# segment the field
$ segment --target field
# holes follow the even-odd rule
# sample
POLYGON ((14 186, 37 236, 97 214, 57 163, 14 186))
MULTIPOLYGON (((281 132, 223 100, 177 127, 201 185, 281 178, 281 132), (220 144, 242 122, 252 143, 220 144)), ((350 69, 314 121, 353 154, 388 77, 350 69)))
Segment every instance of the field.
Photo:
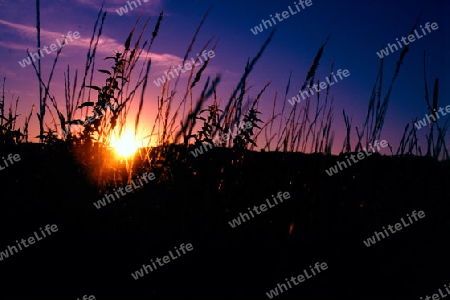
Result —
POLYGON ((41 291, 49 282, 53 287, 51 292, 62 294, 71 289, 93 290, 97 294, 132 295, 174 295, 178 298, 209 295, 221 299, 231 299, 237 295, 261 294, 261 287, 268 291, 276 283, 285 281, 283 276, 296 276, 313 262, 326 262, 330 268, 303 289, 291 289, 289 295, 314 295, 312 299, 394 299, 412 296, 420 292, 417 284, 432 284, 443 273, 434 270, 446 267, 448 248, 444 229, 449 227, 448 208, 449 191, 446 184, 450 178, 448 162, 440 162, 424 157, 374 157, 346 172, 329 177, 321 170, 339 157, 318 154, 246 152, 240 162, 236 164, 236 154, 228 149, 215 149, 202 157, 172 164, 164 169, 154 168, 158 182, 151 182, 140 191, 98 209, 92 203, 100 199, 95 185, 87 180, 84 168, 69 152, 25 145, 14 149, 27 163, 19 164, 0 180, 16 193, 5 201, 1 219, 4 239, 10 241, 18 237, 32 236, 28 228, 37 228, 46 224, 57 224, 60 229, 43 244, 19 254, 23 268, 17 268, 12 257, 3 262, 3 272, 8 273, 8 280, 26 283, 29 290, 41 291), (180 260, 136 280, 129 275, 151 259, 159 257, 183 242, 192 244, 195 249, 180 260), (363 242, 382 226, 399 222, 414 210, 424 210, 426 217, 410 227, 367 248, 363 242), (291 198, 235 228, 227 223, 248 208, 265 202, 266 197, 279 191, 289 191, 291 198), (11 224, 23 224, 23 226, 11 228, 11 224), (65 188, 69 182, 72 189, 65 188))

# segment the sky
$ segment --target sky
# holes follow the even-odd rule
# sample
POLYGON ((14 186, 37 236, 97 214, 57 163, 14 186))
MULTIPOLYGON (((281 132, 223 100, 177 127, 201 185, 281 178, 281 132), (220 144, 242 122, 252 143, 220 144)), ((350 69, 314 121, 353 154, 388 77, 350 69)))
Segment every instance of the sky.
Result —
MULTIPOLYGON (((205 75, 221 74, 222 79, 216 92, 225 104, 242 76, 247 60, 254 57, 269 35, 272 28, 276 28, 275 36, 254 68, 248 80, 250 97, 255 97, 268 81, 272 82, 260 100, 261 119, 267 121, 271 116, 274 96, 278 93, 276 111, 280 113, 289 76, 292 70, 291 88, 287 98, 296 96, 322 43, 330 36, 316 74, 316 79, 325 80, 334 59, 336 69, 347 70, 351 74, 332 86, 330 91, 334 98, 334 119, 332 129, 335 134, 334 155, 341 150, 345 132, 342 109, 352 118, 352 136, 356 137, 355 126, 362 127, 372 89, 380 66, 380 58, 376 53, 409 33, 417 17, 423 13, 418 25, 437 22, 438 28, 412 42, 393 89, 381 138, 387 140, 396 150, 406 124, 416 117, 422 119, 427 112, 424 95, 423 54, 426 49, 428 83, 431 90, 436 77, 440 82, 438 107, 449 105, 450 71, 449 21, 450 12, 448 0, 421 1, 401 0, 392 1, 382 0, 349 0, 335 1, 311 0, 310 6, 301 7, 297 1, 285 0, 272 1, 202 0, 183 1, 159 0, 140 1, 138 7, 120 15, 115 11, 128 4, 122 0, 105 1, 106 18, 96 60, 96 68, 108 67, 101 59, 123 49, 123 45, 139 14, 152 17, 147 37, 149 39, 159 12, 164 9, 164 16, 159 33, 151 50, 152 64, 143 112, 142 131, 150 128, 160 89, 152 82, 165 73, 170 65, 179 64, 201 19, 210 6, 213 6, 196 40, 191 57, 196 54, 211 37, 217 46, 205 75), (289 17, 255 35, 251 30, 272 16, 287 10, 289 17), (295 13, 289 12, 289 5, 295 13)), ((12 100, 20 96, 18 126, 22 127, 24 115, 28 115, 33 103, 39 107, 39 85, 32 66, 21 67, 18 62, 26 58, 26 49, 36 52, 36 10, 34 0, 0 0, 0 79, 6 78, 5 92, 7 108, 12 100)), ((80 37, 63 47, 51 87, 60 107, 64 107, 64 73, 69 65, 72 70, 83 70, 93 28, 102 1, 90 0, 41 0, 42 45, 49 46, 68 31, 79 31, 80 37)), ((392 77, 401 50, 385 56, 383 96, 392 77)), ((56 53, 52 52, 40 58, 47 79, 56 53)), ((38 121, 35 113, 30 122, 31 137, 38 135, 38 121)), ((426 129, 420 129, 418 135, 420 144, 424 146, 426 129)), ((100 83, 104 80, 99 73, 95 80, 100 83)), ((51 116, 46 114, 46 123, 51 124, 51 116)), ((258 147, 265 143, 259 140, 258 147)))

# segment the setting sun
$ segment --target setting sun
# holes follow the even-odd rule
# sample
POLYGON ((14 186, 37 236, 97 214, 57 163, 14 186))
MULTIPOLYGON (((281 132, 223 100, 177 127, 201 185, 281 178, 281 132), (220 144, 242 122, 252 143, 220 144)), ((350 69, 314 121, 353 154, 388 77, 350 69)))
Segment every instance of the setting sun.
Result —
POLYGON ((133 133, 129 131, 125 131, 121 136, 120 138, 113 137, 111 141, 111 146, 119 156, 123 157, 127 157, 135 153, 139 146, 138 142, 134 140, 134 135, 133 133))

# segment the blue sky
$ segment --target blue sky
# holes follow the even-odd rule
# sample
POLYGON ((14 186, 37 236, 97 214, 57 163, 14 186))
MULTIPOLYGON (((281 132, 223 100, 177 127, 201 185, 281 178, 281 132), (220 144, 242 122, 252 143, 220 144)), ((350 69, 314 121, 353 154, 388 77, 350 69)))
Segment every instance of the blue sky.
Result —
MULTIPOLYGON (((340 1, 326 1, 312 0, 312 5, 277 24, 275 37, 255 67, 249 79, 250 96, 254 98, 268 81, 273 80, 260 102, 263 121, 269 120, 274 94, 283 95, 288 80, 289 72, 294 71, 289 99, 295 95, 303 81, 321 44, 331 35, 321 60, 316 79, 324 79, 328 74, 331 63, 335 58, 335 69, 348 69, 351 75, 331 88, 331 92, 334 96, 334 120, 332 129, 336 136, 333 152, 337 153, 341 149, 344 136, 343 108, 353 119, 353 128, 363 124, 371 91, 379 68, 380 59, 376 52, 408 34, 418 15, 423 12, 419 25, 436 22, 439 28, 411 44, 392 93, 382 136, 397 148, 404 126, 414 117, 422 118, 426 112, 423 75, 423 50, 427 51, 427 70, 428 82, 431 87, 435 78, 440 78, 439 107, 450 105, 449 96, 450 79, 448 74, 450 49, 448 39, 450 10, 446 1, 371 1, 344 0, 340 1)), ((196 54, 212 36, 218 45, 206 73, 212 76, 217 73, 223 74, 218 90, 219 97, 226 102, 241 76, 248 58, 253 58, 269 34, 270 30, 254 35, 250 30, 261 23, 262 19, 268 20, 270 14, 281 13, 294 5, 294 1, 212 1, 194 0, 190 1, 150 0, 120 17, 115 10, 128 3, 121 0, 105 2, 105 7, 108 12, 97 59, 98 67, 102 66, 101 59, 123 49, 122 45, 140 12, 153 17, 150 25, 149 37, 157 15, 164 8, 164 19, 152 50, 153 61, 148 90, 144 107, 144 119, 151 119, 155 109, 155 100, 160 91, 152 82, 166 71, 169 65, 180 62, 195 31, 204 13, 212 4, 212 9, 193 48, 196 54)), ((28 113, 33 103, 38 104, 38 84, 32 66, 22 67, 17 63, 26 57, 25 49, 36 50, 34 1, 24 0, 1 0, 0 6, 0 78, 6 77, 7 104, 14 97, 20 96, 19 112, 24 116, 28 113)), ((59 37, 69 31, 79 31, 81 38, 66 46, 56 68, 52 91, 63 107, 63 73, 69 64, 72 69, 83 69, 89 40, 101 1, 80 0, 64 1, 48 1, 41 2, 42 45, 50 45, 59 37)), ((400 50, 386 57, 384 69, 385 89, 391 79, 400 50)), ((55 53, 41 59, 42 64, 48 75, 55 53)), ((37 135, 37 119, 34 115, 31 123, 33 135, 37 135)), ((421 130, 418 135, 421 142, 425 141, 425 130, 421 130)), ((283 98, 278 98, 277 110, 281 111, 283 98)))

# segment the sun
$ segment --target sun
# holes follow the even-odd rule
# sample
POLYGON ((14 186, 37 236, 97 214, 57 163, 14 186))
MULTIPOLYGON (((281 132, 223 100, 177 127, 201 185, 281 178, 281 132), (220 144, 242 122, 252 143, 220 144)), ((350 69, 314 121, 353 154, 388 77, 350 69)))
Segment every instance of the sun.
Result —
POLYGON ((115 137, 112 138, 110 144, 111 146, 119 156, 124 157, 128 157, 134 154, 137 150, 139 146, 139 143, 135 140, 134 135, 131 131, 124 131, 119 139, 115 137))

